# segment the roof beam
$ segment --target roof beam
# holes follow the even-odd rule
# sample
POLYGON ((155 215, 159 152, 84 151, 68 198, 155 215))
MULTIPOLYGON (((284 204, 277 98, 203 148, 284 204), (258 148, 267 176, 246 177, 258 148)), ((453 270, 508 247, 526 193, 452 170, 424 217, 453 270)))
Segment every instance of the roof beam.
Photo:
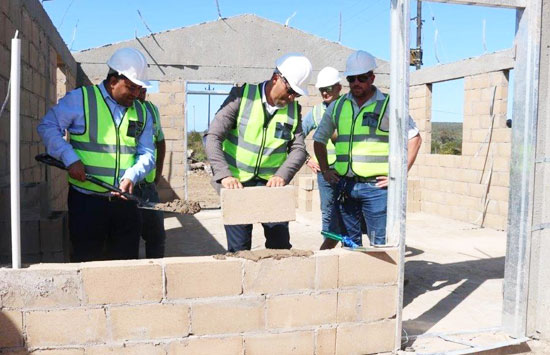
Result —
POLYGON ((469 76, 484 73, 515 68, 515 48, 509 48, 509 49, 480 56, 481 57, 470 58, 448 64, 444 64, 431 67, 427 67, 411 73, 410 82, 410 86, 425 84, 434 83, 463 78, 469 76))
POLYGON ((500 7, 517 9, 526 7, 527 0, 421 0, 426 1, 444 3, 448 3, 466 5, 471 5, 491 7, 500 7))

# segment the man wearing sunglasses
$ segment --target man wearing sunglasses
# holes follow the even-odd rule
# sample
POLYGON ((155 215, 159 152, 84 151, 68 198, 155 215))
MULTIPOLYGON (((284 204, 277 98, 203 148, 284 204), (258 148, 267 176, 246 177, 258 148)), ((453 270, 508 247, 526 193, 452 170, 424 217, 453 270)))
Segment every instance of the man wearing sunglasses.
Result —
MULTIPOLYGON (((362 50, 352 53, 347 59, 345 76, 350 86, 350 92, 334 102, 328 107, 314 136, 314 149, 324 178, 331 183, 337 184, 339 190, 338 203, 347 233, 355 243, 362 246, 362 232, 361 223, 364 218, 371 244, 376 246, 386 244, 386 216, 387 202, 389 139, 389 96, 384 94, 373 85, 375 78, 373 71, 376 67, 375 57, 362 50), (332 169, 328 164, 326 144, 335 132, 338 132, 335 144, 336 161, 332 169)), ((414 164, 421 142, 419 132, 413 120, 409 117, 408 140, 408 169, 414 164)))
MULTIPOLYGON (((304 55, 297 53, 289 53, 276 60, 276 67, 270 79, 257 85, 249 84, 233 88, 212 121, 206 137, 206 152, 214 173, 213 180, 223 188, 232 189, 254 186, 281 187, 289 183, 306 159, 304 136, 301 125, 301 107, 295 100, 302 95, 307 95, 307 86, 312 69, 311 63, 304 55)), ((291 249, 288 222, 284 223, 264 223, 265 247, 275 249, 291 249)), ((229 252, 251 249, 252 225, 225 225, 229 252)))
POLYGON ((147 62, 142 53, 133 48, 119 48, 107 62, 109 71, 105 80, 100 84, 76 89, 71 91, 46 113, 37 129, 46 147, 47 153, 63 162, 68 171, 69 188, 68 199, 70 237, 73 250, 70 261, 77 262, 107 259, 138 259, 141 222, 136 204, 128 201, 118 193, 110 193, 104 188, 86 181, 86 173, 131 194, 136 183, 144 178, 155 166, 152 127, 145 108, 137 99, 141 88, 149 86, 146 76, 147 62), (65 131, 70 133, 70 141, 63 140, 65 131))
MULTIPOLYGON (((320 123, 324 113, 329 105, 340 97, 340 92, 342 88, 340 83, 341 77, 337 69, 327 66, 319 72, 315 86, 319 89, 323 101, 312 108, 312 109, 304 118, 302 125, 305 137, 313 130, 317 128, 320 123)), ((335 203, 336 193, 335 186, 326 181, 320 171, 319 164, 314 156, 310 156, 306 161, 307 166, 317 175, 319 193, 322 217, 322 230, 340 234, 344 234, 340 213, 335 203)), ((333 137, 327 141, 328 161, 329 166, 332 167, 336 160, 335 149, 334 145, 332 141, 336 137, 333 137)), ((338 242, 326 237, 320 248, 321 249, 327 249, 334 248, 338 242)))

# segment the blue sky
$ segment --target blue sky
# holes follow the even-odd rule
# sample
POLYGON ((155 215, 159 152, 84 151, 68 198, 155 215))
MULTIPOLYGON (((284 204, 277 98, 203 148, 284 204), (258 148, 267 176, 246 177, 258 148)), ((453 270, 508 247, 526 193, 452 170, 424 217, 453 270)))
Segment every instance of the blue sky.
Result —
MULTIPOLYGON (((137 13, 138 9, 152 31, 159 32, 216 20, 218 16, 215 0, 110 0, 47 0, 42 4, 68 46, 75 51, 130 39, 136 35, 141 36, 150 34, 137 13)), ((342 0, 336 1, 302 0, 281 0, 274 2, 251 0, 219 0, 219 5, 223 18, 248 13, 252 13, 282 24, 289 19, 290 26, 332 41, 338 41, 340 12, 342 17, 341 44, 356 49, 363 49, 382 59, 389 60, 390 0, 342 0)), ((424 54, 424 66, 433 66, 512 47, 515 27, 515 10, 423 2, 422 16, 424 20, 422 39, 424 54)), ((439 111, 441 121, 457 120, 462 105, 456 99, 459 85, 442 85, 446 88, 439 93, 434 92, 434 116, 439 111), (443 112, 453 112, 449 116, 443 112)), ((416 46, 416 24, 411 20, 411 48, 416 46)), ((416 0, 410 2, 411 18, 416 16, 416 0)))

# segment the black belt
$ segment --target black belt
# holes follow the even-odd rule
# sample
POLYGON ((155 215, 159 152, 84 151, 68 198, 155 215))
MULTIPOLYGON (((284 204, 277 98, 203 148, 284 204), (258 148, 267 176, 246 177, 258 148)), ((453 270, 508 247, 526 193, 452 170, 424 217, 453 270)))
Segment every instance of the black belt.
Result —
POLYGON ((347 178, 356 182, 365 183, 377 183, 378 181, 376 177, 366 177, 354 176, 352 177, 347 177, 347 178))

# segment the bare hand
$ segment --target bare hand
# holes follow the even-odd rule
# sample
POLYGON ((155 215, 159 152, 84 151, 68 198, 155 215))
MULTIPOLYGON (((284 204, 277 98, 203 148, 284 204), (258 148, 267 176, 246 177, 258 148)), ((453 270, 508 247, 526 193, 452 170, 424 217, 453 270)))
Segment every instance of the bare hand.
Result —
POLYGON ((282 187, 286 185, 286 183, 284 179, 282 177, 274 175, 268 181, 266 185, 266 187, 282 187))
MULTIPOLYGON (((134 185, 132 181, 126 178, 121 181, 119 188, 120 188, 123 192, 132 194, 134 185)), ((116 192, 112 192, 111 194, 122 199, 127 200, 127 199, 123 194, 116 192)))
POLYGON ((332 169, 329 169, 323 173, 324 180, 332 184, 335 184, 339 182, 340 178, 340 177, 336 171, 332 169))
POLYGON ((389 182, 388 176, 379 176, 375 178, 378 180, 377 181, 376 186, 380 188, 384 188, 388 186, 388 182, 389 182))
POLYGON ((319 164, 312 159, 309 159, 307 163, 305 164, 315 173, 316 173, 320 172, 320 168, 319 164))
POLYGON ((77 180, 82 182, 86 180, 85 169, 83 163, 79 160, 70 165, 68 168, 68 172, 70 177, 77 180))
POLYGON ((237 178, 230 176, 229 177, 223 178, 221 181, 222 186, 227 189, 241 189, 244 187, 243 186, 240 181, 237 178))

